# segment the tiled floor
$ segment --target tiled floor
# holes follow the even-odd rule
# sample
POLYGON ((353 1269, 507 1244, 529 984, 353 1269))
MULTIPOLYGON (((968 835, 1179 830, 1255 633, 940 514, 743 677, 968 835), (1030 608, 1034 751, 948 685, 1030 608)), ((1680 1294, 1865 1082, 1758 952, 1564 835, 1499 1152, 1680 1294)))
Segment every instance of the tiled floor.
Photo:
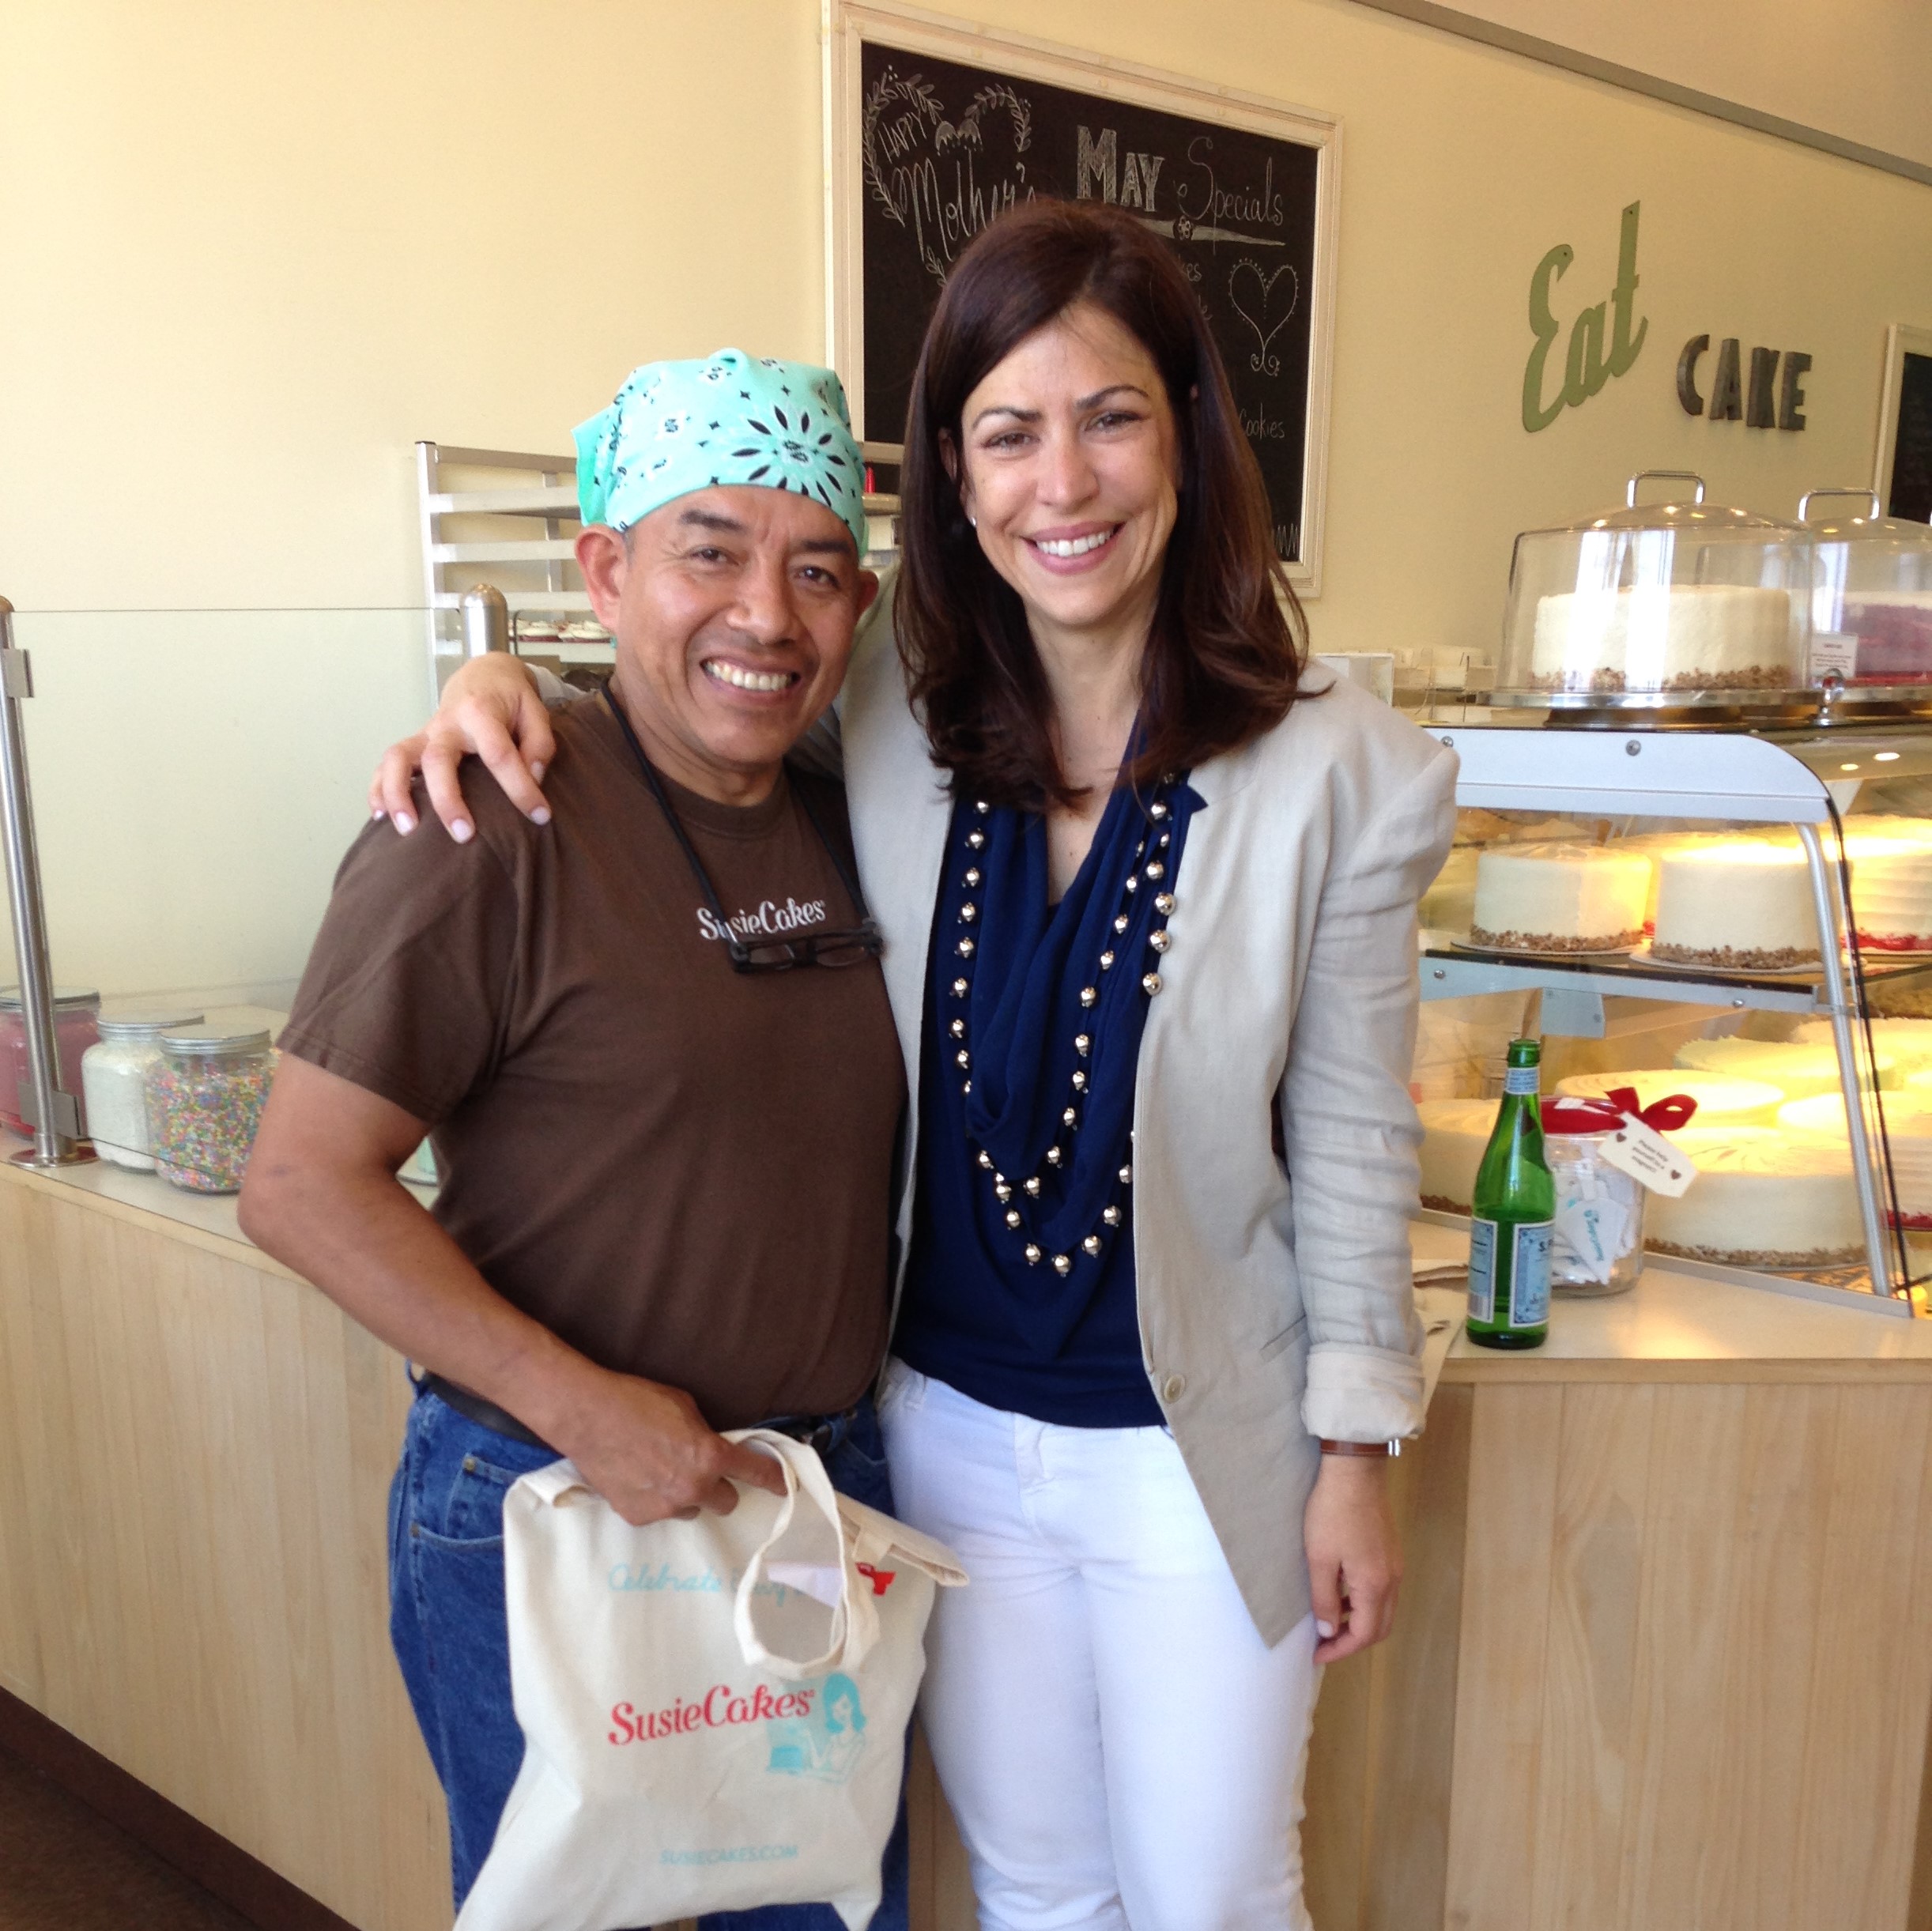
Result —
POLYGON ((127 1835, 6 1752, 0 1752, 0 1931, 251 1931, 246 1922, 127 1835))

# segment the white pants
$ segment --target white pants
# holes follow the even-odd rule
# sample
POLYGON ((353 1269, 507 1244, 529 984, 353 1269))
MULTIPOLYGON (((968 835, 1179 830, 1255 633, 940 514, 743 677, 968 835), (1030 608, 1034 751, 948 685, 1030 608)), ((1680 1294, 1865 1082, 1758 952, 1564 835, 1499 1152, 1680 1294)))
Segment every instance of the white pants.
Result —
POLYGON ((957 1550, 971 1578, 967 1588, 938 1592, 921 1710, 941 1779, 970 1856, 983 1931, 1312 1931, 1301 1895, 1302 1780, 1318 1680, 1311 1616, 1270 1650, 1257 1634, 1172 1436, 1164 1428, 1091 1429, 1054 1426, 989 1408, 894 1362, 881 1407, 897 1512, 957 1550))

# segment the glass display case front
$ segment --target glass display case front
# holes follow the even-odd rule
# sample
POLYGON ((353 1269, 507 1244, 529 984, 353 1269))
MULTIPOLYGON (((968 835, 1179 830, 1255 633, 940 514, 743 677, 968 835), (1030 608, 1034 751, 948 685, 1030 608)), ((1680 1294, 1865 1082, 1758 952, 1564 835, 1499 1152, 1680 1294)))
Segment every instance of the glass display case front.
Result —
POLYGON ((1666 1133, 1697 1171, 1681 1197, 1649 1198, 1641 1235, 1649 1253, 1804 1286, 1880 1292, 1909 1307, 1907 1283, 1931 1269, 1932 1084, 1932 733, 1909 724, 1802 734, 1520 730, 1501 711, 1490 726, 1438 730, 1465 760, 1457 842, 1421 907, 1424 1009, 1413 1080, 1424 1126, 1423 1203, 1436 1213, 1467 1213, 1470 1182, 1493 1117, 1504 1047, 1519 1032, 1542 1035, 1546 1099, 1584 1104, 1617 1094, 1632 1111, 1688 1102, 1666 1133))

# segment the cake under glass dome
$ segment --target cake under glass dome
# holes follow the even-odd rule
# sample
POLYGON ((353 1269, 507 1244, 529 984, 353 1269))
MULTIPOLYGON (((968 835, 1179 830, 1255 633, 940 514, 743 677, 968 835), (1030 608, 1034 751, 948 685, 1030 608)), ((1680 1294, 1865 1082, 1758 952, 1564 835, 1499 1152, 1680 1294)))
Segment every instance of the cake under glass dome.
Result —
POLYGON ((1884 516, 1876 493, 1857 489, 1814 489, 1799 501, 1798 517, 1812 538, 1815 562, 1812 610, 1813 681, 1834 673, 1853 687, 1932 686, 1932 526, 1884 516), (1864 514, 1809 515, 1812 503, 1824 498, 1858 499, 1866 506, 1864 514))
POLYGON ((1629 479, 1624 505, 1561 526, 1523 533, 1515 543, 1497 689, 1519 699, 1618 704, 1752 703, 1806 688, 1813 566, 1809 534, 1798 526, 1738 508, 1707 504, 1704 481, 1689 472, 1643 471, 1629 479), (1639 504, 1640 486, 1650 481, 1690 484, 1689 496, 1639 504))

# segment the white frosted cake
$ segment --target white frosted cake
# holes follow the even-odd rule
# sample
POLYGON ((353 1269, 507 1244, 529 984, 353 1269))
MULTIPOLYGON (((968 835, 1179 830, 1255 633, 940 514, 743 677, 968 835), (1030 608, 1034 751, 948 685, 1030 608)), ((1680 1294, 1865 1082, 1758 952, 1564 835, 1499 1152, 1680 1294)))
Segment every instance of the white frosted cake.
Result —
POLYGON ((1802 682, 1794 643, 1794 603, 1787 592, 1762 586, 1652 586, 1613 590, 1567 592, 1542 597, 1536 609, 1530 681, 1539 690, 1590 692, 1784 689, 1802 682))
POLYGON ((1660 853, 1651 953, 1658 960, 1735 970, 1785 970, 1819 961, 1821 955, 1809 866, 1802 851, 1762 840, 1740 839, 1689 845, 1660 853))
MULTIPOLYGON (((1835 1047, 1830 1043, 1783 1043, 1733 1037, 1689 1041, 1675 1054, 1677 1065, 1689 1070, 1725 1074, 1767 1083, 1780 1088, 1787 1101, 1841 1092, 1842 1082, 1835 1047)), ((1881 1047, 1876 1054, 1878 1083, 1881 1088, 1896 1085, 1900 1077, 1896 1059, 1881 1047)))
POLYGON ((1651 880, 1646 910, 1646 928, 1654 928, 1660 888, 1662 860, 1670 854, 1737 843, 1736 833, 1636 833, 1620 839, 1616 849, 1643 857, 1651 863, 1651 880))
POLYGON ((1420 1162, 1421 1205, 1441 1211, 1465 1213, 1470 1212, 1475 1175, 1496 1122, 1500 1103, 1496 1099, 1454 1099, 1419 1102, 1418 1109, 1424 1131, 1420 1162))
POLYGON ((1650 877, 1650 861, 1641 855, 1578 843, 1522 846, 1485 850, 1479 855, 1470 930, 1470 943, 1499 949, 1546 952, 1602 952, 1628 949, 1641 941, 1650 877))
POLYGON ((1656 1251, 1698 1260, 1775 1269, 1819 1268, 1855 1260, 1864 1251, 1862 1224, 1848 1149, 1819 1136, 1788 1133, 1776 1128, 1701 1128, 1693 1126, 1670 1137, 1697 1164, 1698 1176, 1679 1199, 1652 1193, 1646 1206, 1646 1245, 1656 1251))
MULTIPOLYGON (((1932 1228, 1932 1079, 1923 1087, 1915 1088, 1910 1080, 1903 1091, 1887 1095, 1883 1105, 1885 1141, 1891 1158, 1900 1213, 1907 1225, 1932 1228)), ((1849 1144, 1843 1096, 1828 1092, 1790 1103, 1779 1111, 1779 1122, 1791 1135, 1822 1140, 1848 1151, 1849 1144)))
POLYGON ((1601 1098, 1617 1088, 1634 1088, 1641 1107, 1647 1107, 1667 1096, 1684 1094, 1698 1103, 1692 1124, 1699 1126, 1773 1123, 1777 1110, 1787 1096, 1780 1088, 1762 1081, 1724 1075, 1685 1072, 1674 1069, 1647 1069, 1632 1071, 1572 1075, 1557 1081, 1556 1093, 1566 1097, 1601 1098))
POLYGON ((1847 826, 1846 847, 1851 868, 1851 895, 1857 935, 1861 945, 1880 951, 1932 951, 1932 824, 1919 819, 1855 817, 1847 826))
MULTIPOLYGON (((1911 1074, 1932 1065, 1932 1020, 1902 1017, 1873 1018, 1869 1023, 1874 1047, 1893 1060, 1902 1084, 1910 1086, 1911 1074)), ((1817 1018, 1801 1022, 1792 1035, 1793 1043, 1832 1046, 1833 1035, 1830 1020, 1817 1018)), ((1855 1026, 1855 1032, 1862 1036, 1863 1028, 1855 1026)))

